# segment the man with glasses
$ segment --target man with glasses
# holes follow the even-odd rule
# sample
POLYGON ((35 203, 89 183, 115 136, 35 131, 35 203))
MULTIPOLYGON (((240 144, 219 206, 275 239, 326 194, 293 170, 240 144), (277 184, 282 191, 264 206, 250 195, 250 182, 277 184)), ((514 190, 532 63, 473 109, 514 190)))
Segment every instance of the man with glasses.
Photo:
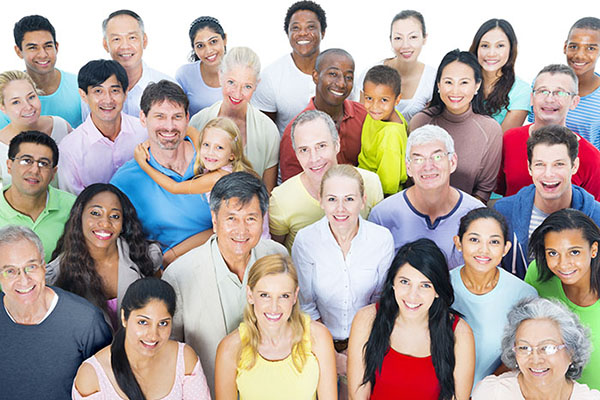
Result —
POLYGON ((38 131, 26 131, 19 134, 12 139, 9 146, 7 166, 12 179, 12 184, 0 195, 0 226, 11 224, 25 226, 33 230, 41 239, 46 251, 46 262, 50 261, 57 242, 63 231, 64 225, 69 216, 70 210, 75 200, 75 195, 56 189, 49 185, 56 173, 58 161, 58 148, 55 142, 50 136, 38 131))
POLYGON ((461 217, 471 210, 485 206, 479 200, 460 190, 450 186, 450 176, 456 169, 458 160, 455 152, 453 139, 444 128, 432 125, 426 125, 413 131, 407 140, 406 156, 407 174, 415 182, 413 186, 387 198, 373 208, 368 219, 389 229, 394 238, 396 252, 403 244, 422 238, 428 238, 434 241, 445 254, 450 270, 464 263, 462 257, 455 249, 452 238, 457 233, 461 217))
MULTIPOLYGON (((525 187, 534 183, 528 171, 527 152, 527 141, 534 131, 543 127, 554 125, 566 126, 567 113, 576 107, 579 101, 577 77, 571 68, 565 65, 553 64, 545 67, 540 71, 534 81, 531 98, 534 114, 534 123, 521 127, 510 129, 503 136, 502 162, 498 179, 497 193, 507 196, 512 196, 525 187)), ((574 133, 579 143, 579 155, 580 165, 577 171, 573 176, 573 184, 580 186, 593 195, 596 199, 600 201, 600 180, 596 178, 596 172, 600 166, 600 151, 594 147, 591 143, 574 133)))

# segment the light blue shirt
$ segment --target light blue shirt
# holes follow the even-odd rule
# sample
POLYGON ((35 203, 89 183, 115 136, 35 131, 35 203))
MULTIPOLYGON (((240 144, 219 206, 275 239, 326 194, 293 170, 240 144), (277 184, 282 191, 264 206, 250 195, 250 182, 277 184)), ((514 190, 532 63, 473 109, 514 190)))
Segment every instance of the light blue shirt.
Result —
MULTIPOLYGON (((566 126, 573 131, 577 133, 590 142, 597 148, 600 149, 600 87, 591 93, 585 96, 581 97, 579 103, 575 109, 567 111, 566 126)), ((597 72, 596 76, 600 76, 597 72)))
POLYGON ((509 103, 507 107, 503 109, 491 116, 501 125, 506 116, 508 111, 513 110, 519 110, 530 111, 530 100, 531 86, 524 81, 517 77, 515 77, 515 81, 508 94, 509 99, 509 103))

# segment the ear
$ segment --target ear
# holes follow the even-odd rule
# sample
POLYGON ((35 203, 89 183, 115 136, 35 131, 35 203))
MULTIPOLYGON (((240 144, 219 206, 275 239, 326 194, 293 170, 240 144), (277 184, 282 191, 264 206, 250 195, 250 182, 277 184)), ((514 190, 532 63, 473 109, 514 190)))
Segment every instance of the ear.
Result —
POLYGON ((563 50, 563 54, 565 54, 566 56, 567 52, 568 41, 566 40, 564 44, 563 50))
POLYGON ((503 257, 507 255, 510 250, 512 246, 512 242, 509 240, 508 239, 505 243, 505 249, 504 247, 503 257))
POLYGON ((58 53, 59 47, 59 43, 57 42, 55 42, 55 48, 57 53, 58 53))
POLYGON ((412 179, 413 175, 411 168, 411 164, 410 161, 406 159, 406 155, 405 154, 404 161, 406 166, 407 176, 411 177, 412 179))
POLYGON ((580 101, 580 97, 579 95, 575 95, 572 100, 571 104, 569 108, 570 110, 574 110, 576 108, 580 101))
POLYGON ((402 94, 400 93, 395 100, 395 106, 397 106, 401 100, 402 98, 402 94))
POLYGON ((318 85, 319 79, 319 73, 315 68, 312 73, 313 83, 314 81, 315 85, 318 85))
POLYGON ((598 253, 598 242, 594 242, 591 247, 591 257, 595 259, 598 253))
POLYGON ((455 151, 451 156, 449 160, 450 162, 450 172, 451 174, 456 171, 458 162, 458 157, 455 151))
POLYGON ((15 52, 19 58, 23 59, 24 58, 22 52, 22 51, 16 44, 14 47, 15 52))
POLYGON ((10 175, 11 172, 13 161, 14 160, 8 159, 6 161, 7 167, 7 171, 10 175))
POLYGON ((335 153, 337 157, 338 152, 339 154, 340 148, 340 140, 338 135, 338 140, 335 142, 334 143, 335 153))
POLYGON ((247 300, 248 304, 252 305, 254 304, 254 300, 253 297, 252 292, 249 286, 246 286, 246 292, 247 300))
POLYGON ((578 170, 580 165, 580 160, 578 156, 574 161, 573 163, 572 170, 572 175, 574 175, 576 174, 578 170))
POLYGON ((456 236, 453 236, 453 241, 455 246, 457 250, 461 252, 462 251, 462 247, 459 236, 458 235, 454 235, 456 236))
POLYGON ((106 37, 103 37, 102 44, 103 42, 103 48, 104 48, 106 52, 110 53, 109 47, 107 42, 106 37))
POLYGON ((531 176, 533 175, 532 173, 531 162, 527 161, 529 162, 527 162, 529 175, 531 176))
POLYGON ((82 101, 89 105, 87 97, 87 93, 81 89, 78 89, 80 97, 81 97, 82 101))
POLYGON ((216 212, 211 210, 211 216, 213 228, 213 232, 216 233, 217 223, 217 216, 216 212))
POLYGON ((143 49, 146 49, 148 41, 148 39, 146 33, 144 33, 143 36, 143 49))
POLYGON ((476 85, 476 92, 475 92, 476 94, 479 90, 482 83, 482 81, 479 81, 476 85))
POLYGON ((294 293, 294 299, 293 303, 296 304, 298 297, 299 291, 299 287, 300 286, 296 287, 296 289, 294 293))
POLYGON ((141 125, 145 128, 147 128, 147 119, 145 114, 143 110, 140 110, 139 118, 140 120, 141 125))
POLYGON ((426 34, 423 39, 424 41, 423 40, 423 45, 425 45, 427 43, 428 35, 426 34))
POLYGON ((120 315, 121 319, 121 323, 124 328, 126 328, 127 322, 125 318, 124 311, 125 310, 121 309, 121 313, 120 315))

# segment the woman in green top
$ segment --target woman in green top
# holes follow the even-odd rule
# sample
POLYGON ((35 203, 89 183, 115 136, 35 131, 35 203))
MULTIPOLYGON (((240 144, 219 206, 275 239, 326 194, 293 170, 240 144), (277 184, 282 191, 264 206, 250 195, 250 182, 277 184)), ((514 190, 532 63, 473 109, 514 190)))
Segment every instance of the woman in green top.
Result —
POLYGON ((541 297, 558 299, 578 315, 582 323, 590 328, 592 345, 594 349, 589 363, 578 381, 594 389, 600 389, 600 303, 599 299, 600 287, 600 263, 598 255, 598 244, 600 240, 600 229, 586 214, 573 209, 563 209, 550 215, 532 234, 529 245, 530 252, 535 258, 525 277, 525 281, 535 287, 541 297))

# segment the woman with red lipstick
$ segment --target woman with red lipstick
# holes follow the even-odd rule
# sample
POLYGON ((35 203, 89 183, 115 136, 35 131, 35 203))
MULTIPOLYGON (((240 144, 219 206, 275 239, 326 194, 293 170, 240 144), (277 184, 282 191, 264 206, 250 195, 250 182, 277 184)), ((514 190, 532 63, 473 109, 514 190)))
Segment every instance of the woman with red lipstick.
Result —
POLYGON ((476 56, 482 68, 483 80, 484 107, 487 113, 493 117, 501 125, 503 133, 509 129, 522 126, 530 108, 530 85, 515 76, 514 67, 517 55, 517 39, 512 26, 509 22, 503 19, 489 19, 479 28, 475 35, 469 51, 476 56))
POLYGON ((591 330, 592 345, 594 349, 591 354, 590 363, 584 369, 579 382, 584 383, 595 389, 600 389, 600 261, 598 255, 598 248, 600 241, 600 230, 594 222, 582 212, 572 209, 564 209, 551 214, 533 233, 529 242, 529 251, 535 258, 535 262, 530 265, 524 280, 536 288, 541 297, 558 299, 579 316, 581 322, 591 330))
POLYGON ((53 260, 48 266, 46 273, 46 282, 84 297, 102 310, 109 325, 115 330, 120 326, 117 314, 124 294, 130 284, 141 278, 158 274, 163 256, 158 245, 147 241, 143 232, 135 210, 129 199, 117 188, 110 184, 97 183, 89 186, 82 191, 75 201, 61 237, 52 256, 53 260))

